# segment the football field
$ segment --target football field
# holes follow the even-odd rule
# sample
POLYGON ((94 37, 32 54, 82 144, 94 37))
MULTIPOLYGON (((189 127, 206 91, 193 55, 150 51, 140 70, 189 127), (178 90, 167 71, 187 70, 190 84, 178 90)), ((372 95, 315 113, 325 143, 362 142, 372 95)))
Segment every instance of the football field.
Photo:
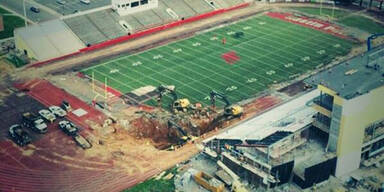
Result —
POLYGON ((174 85, 179 96, 187 98, 193 103, 198 102, 209 105, 209 91, 215 90, 228 96, 231 102, 236 102, 249 98, 266 89, 272 84, 288 80, 313 69, 322 64, 328 63, 335 57, 347 54, 353 46, 352 41, 333 36, 313 29, 307 28, 263 15, 259 15, 239 22, 200 33, 190 38, 182 40, 136 54, 119 57, 83 70, 82 72, 90 77, 94 74, 94 78, 104 83, 104 77, 108 78, 108 85, 124 94, 144 86, 151 85, 156 87, 160 85, 174 85))

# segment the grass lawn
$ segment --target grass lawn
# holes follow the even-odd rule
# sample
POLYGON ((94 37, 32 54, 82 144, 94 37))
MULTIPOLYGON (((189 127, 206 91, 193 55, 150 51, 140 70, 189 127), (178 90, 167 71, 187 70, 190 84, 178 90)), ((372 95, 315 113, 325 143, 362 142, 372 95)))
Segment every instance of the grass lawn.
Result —
POLYGON ((97 80, 104 82, 104 78, 108 77, 108 85, 122 92, 126 93, 147 85, 152 85, 156 87, 162 84, 167 85, 175 85, 180 98, 184 97, 189 99, 192 103, 199 102, 209 106, 209 93, 212 89, 223 93, 228 96, 231 102, 237 102, 251 97, 266 89, 273 83, 285 81, 298 74, 302 74, 312 70, 317 66, 324 63, 328 63, 337 56, 347 54, 353 45, 351 41, 343 39, 312 29, 262 15, 227 26, 202 33, 190 38, 152 49, 138 54, 122 56, 91 67, 81 71, 90 76, 94 75, 97 80), (229 64, 221 57, 227 53, 227 59, 237 62, 229 64), (244 32, 243 36, 235 37, 235 32, 244 32), (226 44, 222 43, 223 38, 227 39, 226 44))
POLYGON ((0 32, 0 39, 3 39, 8 38, 13 36, 13 31, 15 28, 22 27, 25 25, 23 19, 17 16, 9 15, 5 15, 4 17, 3 15, 4 30, 0 32))
POLYGON ((339 22, 345 25, 352 27, 358 28, 370 33, 374 34, 375 33, 384 33, 384 26, 377 23, 371 19, 365 17, 359 16, 351 16, 339 20, 339 22))
POLYGON ((6 10, 0 7, 0 14, 8 14, 11 13, 6 10))
MULTIPOLYGON (((123 192, 171 192, 175 191, 174 178, 174 176, 172 179, 168 179, 168 180, 162 178, 158 180, 156 180, 153 178, 145 181, 129 189, 124 190, 123 192)), ((177 173, 177 167, 176 169, 175 167, 170 169, 165 172, 164 176, 166 176, 170 173, 172 173, 174 175, 178 174, 177 173)))
MULTIPOLYGON (((342 10, 335 10, 334 13, 334 17, 338 23, 340 23, 347 26, 357 28, 370 33, 384 33, 384 26, 379 24, 373 20, 369 18, 363 16, 355 15, 350 15, 354 13, 342 10)), ((299 8, 292 8, 294 9, 301 12, 313 15, 320 15, 320 9, 320 8, 301 7, 299 8)), ((321 15, 332 15, 332 9, 328 9, 324 8, 322 9, 322 13, 321 15)))

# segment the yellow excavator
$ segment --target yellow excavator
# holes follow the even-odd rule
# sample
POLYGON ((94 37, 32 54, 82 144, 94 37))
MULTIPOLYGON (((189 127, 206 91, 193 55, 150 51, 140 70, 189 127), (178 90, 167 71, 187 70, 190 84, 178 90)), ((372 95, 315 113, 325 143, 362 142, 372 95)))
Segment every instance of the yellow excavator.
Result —
POLYGON ((169 94, 169 93, 171 94, 173 98, 173 103, 172 101, 171 108, 172 112, 176 113, 179 112, 187 112, 188 109, 192 108, 192 106, 190 102, 187 98, 184 98, 178 99, 175 89, 168 88, 167 86, 161 85, 157 88, 157 90, 159 94, 158 101, 160 104, 161 106, 161 101, 163 96, 169 94))
POLYGON ((224 110, 224 114, 223 115, 228 118, 233 118, 240 117, 243 113, 243 109, 241 106, 237 105, 233 105, 231 104, 226 96, 217 92, 213 90, 210 93, 210 97, 212 110, 215 110, 216 106, 216 98, 218 98, 222 100, 225 104, 224 110))
POLYGON ((188 135, 178 124, 171 120, 168 120, 168 127, 169 129, 173 129, 175 130, 177 134, 179 139, 178 144, 180 145, 184 145, 186 142, 194 140, 198 138, 191 135, 188 135))

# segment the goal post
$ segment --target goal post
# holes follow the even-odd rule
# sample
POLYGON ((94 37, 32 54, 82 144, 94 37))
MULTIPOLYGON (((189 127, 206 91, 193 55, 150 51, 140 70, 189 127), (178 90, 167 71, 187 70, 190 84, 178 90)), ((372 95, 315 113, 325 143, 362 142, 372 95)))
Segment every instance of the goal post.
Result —
POLYGON ((320 0, 320 5, 319 12, 320 16, 327 17, 329 21, 330 20, 335 19, 335 10, 336 6, 335 5, 335 1, 325 0, 320 0), (324 7, 323 9, 323 4, 328 4, 326 5, 330 4, 332 5, 331 12, 330 14, 326 12, 323 11, 324 7))
POLYGON ((108 89, 108 78, 104 76, 104 84, 100 86, 96 86, 97 82, 101 82, 96 80, 94 71, 92 71, 91 84, 92 82, 92 91, 94 95, 92 103, 93 102, 95 102, 98 97, 103 97, 101 98, 105 101, 105 105, 107 105, 109 100, 108 89))

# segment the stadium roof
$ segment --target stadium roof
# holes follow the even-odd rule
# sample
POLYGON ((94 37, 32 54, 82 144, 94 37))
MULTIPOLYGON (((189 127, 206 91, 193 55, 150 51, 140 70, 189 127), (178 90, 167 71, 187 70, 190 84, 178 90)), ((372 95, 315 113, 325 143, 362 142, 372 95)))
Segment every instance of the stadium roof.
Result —
POLYGON ((82 48, 86 47, 72 32, 61 20, 52 20, 35 25, 30 25, 26 27, 16 29, 14 33, 15 33, 15 37, 20 38, 34 54, 39 61, 46 60, 75 52, 82 48))
POLYGON ((316 85, 320 84, 336 92, 340 96, 348 100, 360 95, 367 93, 372 90, 384 85, 384 46, 382 46, 374 49, 351 59, 311 77, 304 82, 309 84, 316 85))

